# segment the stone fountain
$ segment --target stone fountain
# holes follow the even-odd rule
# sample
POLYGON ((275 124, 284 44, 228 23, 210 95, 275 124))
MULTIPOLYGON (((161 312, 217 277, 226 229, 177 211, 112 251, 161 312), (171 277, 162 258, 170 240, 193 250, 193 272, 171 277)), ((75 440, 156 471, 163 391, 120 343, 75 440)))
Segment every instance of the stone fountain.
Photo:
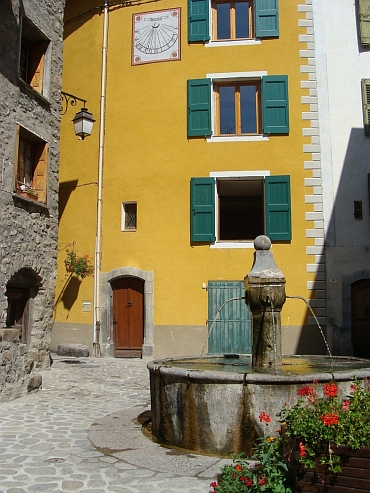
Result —
POLYGON ((253 336, 252 355, 239 355, 209 356, 197 359, 192 358, 166 359, 149 363, 152 419, 152 435, 158 443, 219 456, 242 452, 250 453, 255 440, 266 432, 266 423, 260 423, 259 416, 262 411, 271 415, 268 433, 273 435, 279 426, 274 416, 286 402, 296 402, 297 390, 304 384, 309 384, 316 380, 320 382, 328 382, 335 379, 343 396, 349 393, 351 382, 355 376, 359 378, 370 377, 370 361, 353 358, 314 356, 281 356, 281 326, 280 313, 285 300, 285 278, 276 265, 270 250, 271 243, 268 237, 261 236, 255 239, 255 260, 251 270, 244 280, 247 305, 251 311, 253 336))

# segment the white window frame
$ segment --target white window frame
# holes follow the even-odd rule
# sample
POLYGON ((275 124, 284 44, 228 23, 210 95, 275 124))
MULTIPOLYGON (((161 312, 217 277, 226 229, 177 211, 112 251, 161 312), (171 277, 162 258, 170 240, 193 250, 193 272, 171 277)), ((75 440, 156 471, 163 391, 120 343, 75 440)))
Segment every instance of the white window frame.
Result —
POLYGON ((212 47, 229 46, 235 46, 256 45, 261 44, 261 38, 240 39, 230 40, 219 40, 213 39, 213 17, 212 0, 209 0, 209 26, 210 40, 204 42, 204 46, 212 48, 212 47))
POLYGON ((121 231, 128 232, 136 232, 137 230, 137 201, 126 201, 121 203, 121 231), (126 214, 125 205, 136 204, 136 227, 134 228, 127 228, 125 227, 126 221, 126 214))
POLYGON ((210 172, 210 177, 214 177, 216 181, 214 189, 215 197, 215 228, 216 240, 214 243, 210 244, 210 248, 254 248, 254 241, 243 241, 239 240, 231 241, 222 241, 218 239, 219 229, 219 205, 217 189, 217 180, 237 179, 256 178, 263 180, 272 173, 268 170, 260 170, 258 171, 232 171, 210 172))
POLYGON ((220 136, 215 134, 216 128, 216 97, 214 89, 214 84, 217 83, 238 82, 261 81, 263 76, 269 75, 267 71, 254 71, 252 72, 242 72, 216 73, 206 74, 206 78, 211 79, 212 83, 211 111, 212 121, 212 135, 206 138, 206 142, 225 142, 256 141, 268 141, 269 137, 262 134, 258 135, 234 135, 230 136, 224 135, 220 136))

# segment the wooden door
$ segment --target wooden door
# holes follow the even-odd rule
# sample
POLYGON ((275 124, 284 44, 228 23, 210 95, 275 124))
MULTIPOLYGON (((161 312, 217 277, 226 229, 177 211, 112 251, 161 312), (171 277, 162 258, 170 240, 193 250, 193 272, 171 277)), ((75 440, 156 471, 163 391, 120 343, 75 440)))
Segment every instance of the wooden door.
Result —
POLYGON ((363 279, 358 281, 357 281, 351 285, 352 322, 352 333, 353 355, 359 357, 370 358, 370 279, 363 279))
POLYGON ((113 315, 114 333, 115 357, 141 357, 144 332, 144 281, 134 278, 129 277, 115 281, 112 286, 113 290, 113 315))
POLYGON ((221 310, 215 324, 213 321, 218 311, 224 303, 233 298, 240 298, 245 296, 243 281, 209 281, 208 286, 208 329, 209 333, 208 346, 208 354, 250 354, 252 351, 252 337, 251 316, 250 312, 245 303, 245 300, 238 299, 228 302, 221 310), (213 323, 212 331, 210 331, 213 323))
POLYGON ((22 288, 7 288, 6 295, 8 299, 8 305, 6 326, 11 327, 18 328, 19 332, 19 338, 21 343, 26 344, 28 343, 28 334, 29 312, 29 290, 22 288))

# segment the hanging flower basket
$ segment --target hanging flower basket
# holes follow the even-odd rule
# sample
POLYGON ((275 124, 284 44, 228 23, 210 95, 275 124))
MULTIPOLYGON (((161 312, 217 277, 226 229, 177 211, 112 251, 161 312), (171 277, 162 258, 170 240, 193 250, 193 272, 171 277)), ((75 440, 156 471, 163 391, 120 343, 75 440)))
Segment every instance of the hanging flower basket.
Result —
POLYGON ((82 279, 89 276, 93 276, 94 270, 93 266, 88 255, 84 255, 83 257, 78 256, 75 251, 66 250, 67 257, 64 261, 65 267, 67 272, 73 274, 82 279))

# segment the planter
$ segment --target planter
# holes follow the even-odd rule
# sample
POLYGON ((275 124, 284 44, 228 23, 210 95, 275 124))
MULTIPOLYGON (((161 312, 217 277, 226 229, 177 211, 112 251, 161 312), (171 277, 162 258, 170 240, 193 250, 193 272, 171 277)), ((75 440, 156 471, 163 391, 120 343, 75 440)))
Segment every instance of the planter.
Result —
POLYGON ((334 454, 341 456, 341 464, 342 472, 337 474, 329 473, 326 472, 326 466, 320 464, 320 457, 317 456, 315 469, 298 469, 296 476, 296 493, 302 492, 313 493, 368 493, 370 490, 370 447, 364 447, 359 450, 354 451, 345 446, 332 447, 334 454))
POLYGON ((19 191, 17 192, 20 196, 25 197, 31 200, 36 201, 38 200, 38 196, 35 195, 25 191, 19 191))

